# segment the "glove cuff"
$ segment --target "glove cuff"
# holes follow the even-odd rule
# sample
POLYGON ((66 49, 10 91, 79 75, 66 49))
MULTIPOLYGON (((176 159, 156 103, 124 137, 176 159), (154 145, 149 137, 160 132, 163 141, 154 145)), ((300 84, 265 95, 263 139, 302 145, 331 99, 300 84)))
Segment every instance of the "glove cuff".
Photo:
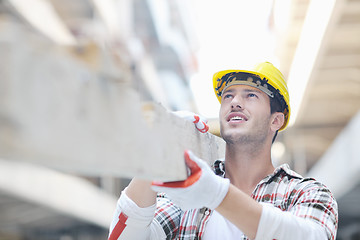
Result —
POLYGON ((214 189, 214 196, 215 196, 211 202, 209 203, 207 207, 213 210, 217 208, 221 203, 224 199, 228 192, 230 184, 230 180, 226 178, 224 178, 217 176, 219 178, 217 184, 217 188, 214 189))

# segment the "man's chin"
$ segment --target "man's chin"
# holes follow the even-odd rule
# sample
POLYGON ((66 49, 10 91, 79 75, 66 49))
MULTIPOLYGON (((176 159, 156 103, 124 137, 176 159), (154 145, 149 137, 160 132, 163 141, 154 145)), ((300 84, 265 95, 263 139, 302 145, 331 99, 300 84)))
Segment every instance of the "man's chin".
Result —
POLYGON ((247 138, 248 140, 248 134, 245 134, 245 131, 241 131, 237 129, 236 131, 229 131, 221 132, 221 136, 226 143, 233 143, 245 141, 247 138))

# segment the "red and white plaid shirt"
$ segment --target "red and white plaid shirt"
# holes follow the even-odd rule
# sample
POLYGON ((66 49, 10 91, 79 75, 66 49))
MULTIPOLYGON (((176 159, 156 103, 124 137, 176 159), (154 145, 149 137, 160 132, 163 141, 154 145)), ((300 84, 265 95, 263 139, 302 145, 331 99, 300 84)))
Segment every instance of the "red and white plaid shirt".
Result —
MULTIPOLYGON (((275 169, 274 173, 268 176, 258 183, 252 194, 252 198, 261 203, 267 203, 283 211, 287 211, 298 217, 313 221, 321 225, 326 231, 328 239, 335 240, 338 222, 338 211, 336 201, 327 187, 311 178, 304 178, 291 170, 287 164, 284 164, 275 169)), ((211 210, 206 208, 183 211, 172 203, 164 194, 159 194, 157 200, 157 210, 155 214, 155 219, 162 227, 166 235, 166 239, 199 239, 203 236, 206 225, 211 215, 211 210)), ((225 176, 224 162, 219 160, 214 163, 214 168, 216 175, 225 176)), ((248 239, 244 234, 240 239, 248 239)))

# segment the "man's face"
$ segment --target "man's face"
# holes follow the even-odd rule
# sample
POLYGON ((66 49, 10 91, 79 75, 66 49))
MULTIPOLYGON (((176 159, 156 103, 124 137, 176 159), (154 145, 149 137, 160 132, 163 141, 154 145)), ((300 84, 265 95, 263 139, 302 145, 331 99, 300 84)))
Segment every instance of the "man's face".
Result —
POLYGON ((250 86, 242 85, 235 85, 227 88, 223 93, 219 116, 220 122, 220 134, 227 143, 234 143, 238 142, 247 143, 263 143, 270 132, 271 118, 270 101, 269 97, 265 93, 258 89, 250 86))

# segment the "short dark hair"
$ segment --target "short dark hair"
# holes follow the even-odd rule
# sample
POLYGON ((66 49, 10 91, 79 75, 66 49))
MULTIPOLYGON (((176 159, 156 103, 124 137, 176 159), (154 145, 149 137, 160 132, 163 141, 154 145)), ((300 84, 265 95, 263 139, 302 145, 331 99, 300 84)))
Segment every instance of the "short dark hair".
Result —
MULTIPOLYGON (((270 106, 271 114, 275 113, 276 112, 281 112, 283 113, 285 109, 284 103, 283 105, 277 96, 276 98, 276 94, 275 97, 269 97, 270 99, 270 106)), ((278 130, 277 130, 272 140, 272 142, 273 144, 277 136, 278 132, 278 130)))

